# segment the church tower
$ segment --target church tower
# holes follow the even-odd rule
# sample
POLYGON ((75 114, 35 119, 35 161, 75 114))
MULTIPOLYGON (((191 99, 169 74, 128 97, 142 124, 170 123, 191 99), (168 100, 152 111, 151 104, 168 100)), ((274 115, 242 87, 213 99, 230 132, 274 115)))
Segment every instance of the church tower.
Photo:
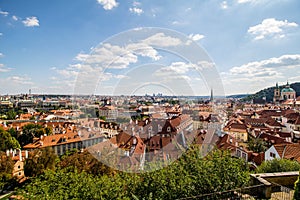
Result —
POLYGON ((278 83, 276 83, 276 86, 274 90, 274 95, 273 102, 275 103, 279 103, 281 96, 280 89, 278 85, 278 83))
POLYGON ((290 87, 289 83, 287 81, 287 83, 284 89, 282 89, 281 94, 281 100, 285 100, 283 101, 290 99, 296 99, 296 93, 294 89, 290 87))

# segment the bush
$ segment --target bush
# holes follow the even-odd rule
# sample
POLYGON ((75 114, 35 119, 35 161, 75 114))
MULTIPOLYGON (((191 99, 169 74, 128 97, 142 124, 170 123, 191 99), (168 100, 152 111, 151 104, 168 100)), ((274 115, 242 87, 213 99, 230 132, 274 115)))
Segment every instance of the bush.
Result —
POLYGON ((295 171, 299 171, 300 169, 300 165, 297 161, 293 161, 285 159, 274 159, 270 161, 264 161, 256 170, 257 173, 265 173, 282 172, 295 171))
POLYGON ((208 193, 224 191, 245 186, 248 182, 250 177, 247 164, 243 160, 231 157, 228 152, 219 151, 215 151, 202 159, 199 148, 193 148, 178 160, 163 169, 152 172, 148 172, 137 174, 118 172, 112 175, 104 174, 96 176, 88 173, 84 170, 80 172, 73 168, 60 169, 55 172, 51 170, 33 179, 31 183, 27 184, 19 193, 29 199, 42 199, 46 197, 48 199, 153 199, 172 199, 183 198, 208 193))

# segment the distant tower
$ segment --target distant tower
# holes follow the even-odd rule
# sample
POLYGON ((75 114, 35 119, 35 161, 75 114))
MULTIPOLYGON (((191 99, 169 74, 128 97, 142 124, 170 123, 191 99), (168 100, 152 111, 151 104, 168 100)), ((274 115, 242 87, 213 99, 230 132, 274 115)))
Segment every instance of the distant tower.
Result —
POLYGON ((214 98, 213 100, 213 89, 211 89, 211 91, 210 102, 213 102, 214 98))
POLYGON ((274 90, 274 95, 273 102, 275 103, 279 103, 281 96, 280 89, 278 85, 278 83, 276 83, 276 86, 274 90))
POLYGON ((29 95, 31 95, 31 89, 29 89, 29 95))
POLYGON ((296 93, 294 89, 290 87, 289 83, 287 81, 287 83, 284 89, 282 89, 281 94, 281 100, 296 99, 296 93))

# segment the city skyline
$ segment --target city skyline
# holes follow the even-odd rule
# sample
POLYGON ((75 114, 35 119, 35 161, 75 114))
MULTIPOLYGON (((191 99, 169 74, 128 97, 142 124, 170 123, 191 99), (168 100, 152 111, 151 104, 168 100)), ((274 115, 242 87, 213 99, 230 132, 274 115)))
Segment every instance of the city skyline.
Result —
MULTIPOLYGON (((26 93, 31 88, 32 93, 47 94, 72 94, 76 77, 85 58, 98 47, 100 43, 122 32, 129 30, 137 30, 143 27, 158 27, 176 31, 185 35, 204 49, 214 64, 221 78, 226 95, 245 93, 253 93, 267 87, 274 86, 278 81, 280 85, 286 84, 287 79, 290 83, 299 81, 300 54, 298 45, 300 37, 298 9, 300 5, 299 1, 293 0, 276 1, 264 0, 243 0, 211 1, 167 2, 137 1, 123 2, 116 0, 98 0, 69 2, 61 1, 52 1, 45 10, 45 4, 39 1, 30 0, 25 2, 20 0, 10 1, 5 0, 0 3, 0 94, 9 94, 26 93)), ((147 56, 154 61, 163 61, 163 65, 169 67, 179 75, 181 80, 189 85, 196 84, 191 81, 200 77, 194 77, 187 72, 188 65, 181 60, 162 60, 163 52, 155 51, 147 56)), ((126 74, 119 70, 115 70, 119 72, 109 71, 104 78, 116 81, 123 80, 126 74)), ((206 92, 196 91, 195 95, 209 95, 210 87, 206 87, 202 90, 206 92)), ((130 57, 125 62, 137 64, 139 63, 130 57)), ((130 67, 126 65, 118 69, 125 69, 130 67)), ((155 94, 162 91, 156 90, 155 94)))

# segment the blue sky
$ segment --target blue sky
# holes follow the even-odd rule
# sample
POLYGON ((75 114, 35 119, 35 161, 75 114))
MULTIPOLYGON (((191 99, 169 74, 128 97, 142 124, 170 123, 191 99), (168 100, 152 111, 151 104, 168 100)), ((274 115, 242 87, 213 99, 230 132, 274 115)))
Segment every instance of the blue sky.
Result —
MULTIPOLYGON (((224 86, 225 94, 248 93, 255 92, 263 88, 274 85, 278 82, 283 85, 287 80, 291 82, 300 81, 300 27, 300 1, 296 0, 233 0, 219 1, 215 0, 161 1, 79 0, 74 1, 58 0, 47 1, 35 0, 0 0, 0 94, 26 93, 31 87, 33 93, 72 93, 79 69, 78 65, 82 64, 84 58, 102 42, 121 32, 142 27, 158 27, 177 31, 184 34, 203 48, 214 63, 224 86)), ((161 64, 170 67, 190 84, 194 76, 186 70, 182 71, 186 63, 175 59, 161 59, 161 64)), ((119 81, 126 76, 124 71, 112 70, 104 74, 119 81)), ((200 91, 196 90, 195 95, 206 95, 208 90, 200 91)), ((110 90, 105 90, 100 88, 98 92, 108 94, 110 90)), ((139 63, 150 62, 142 59, 139 63)), ((159 57, 162 52, 157 51, 159 57)), ((129 68, 129 64, 123 68, 129 68)), ((152 92, 146 90, 142 92, 152 92)))

